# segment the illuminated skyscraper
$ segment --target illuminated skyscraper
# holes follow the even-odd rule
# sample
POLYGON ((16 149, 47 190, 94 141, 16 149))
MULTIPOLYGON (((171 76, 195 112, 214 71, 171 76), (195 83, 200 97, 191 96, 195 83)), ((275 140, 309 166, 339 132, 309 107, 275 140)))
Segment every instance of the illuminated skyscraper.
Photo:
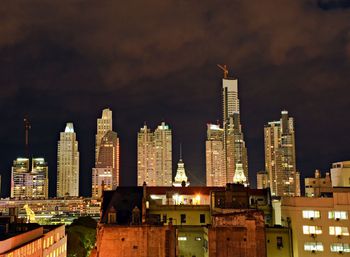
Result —
POLYGON ((60 133, 60 140, 58 141, 57 168, 57 197, 72 196, 79 196, 79 159, 78 142, 76 139, 76 134, 74 131, 73 123, 66 123, 65 131, 60 133))
POLYGON ((237 163, 240 166, 238 170, 243 169, 243 173, 247 180, 245 183, 248 183, 248 162, 247 149, 245 144, 244 137, 240 120, 240 111, 238 93, 238 80, 233 78, 228 78, 227 76, 222 79, 223 115, 224 143, 225 162, 226 178, 226 183, 239 182, 234 180, 234 175, 237 168, 237 163))
POLYGON ((265 168, 268 174, 271 191, 272 195, 279 196, 300 196, 300 175, 296 168, 295 142, 294 121, 292 117, 289 117, 287 111, 281 111, 281 119, 278 121, 269 122, 264 129, 265 157, 265 168))
POLYGON ((172 186, 172 133, 168 125, 163 122, 157 128, 153 133, 146 125, 142 128, 138 134, 138 184, 139 186, 146 182, 150 186, 172 186))
POLYGON ((31 164, 31 170, 30 167, 30 160, 27 158, 17 158, 13 163, 11 174, 11 198, 21 198, 44 199, 48 199, 48 168, 47 164, 43 158, 33 158, 31 164))
POLYGON ((117 133, 112 131, 108 131, 102 138, 101 140, 98 160, 95 167, 92 172, 92 197, 102 197, 102 190, 111 190, 116 188, 119 184, 119 174, 120 170, 119 163, 120 163, 119 158, 120 149, 119 144, 119 139, 117 133))
POLYGON ((145 181, 148 186, 156 186, 155 173, 155 162, 154 139, 154 134, 145 124, 140 130, 138 134, 137 145, 137 159, 138 163, 137 164, 138 175, 137 182, 138 186, 142 186, 145 181))
POLYGON ((155 164, 156 186, 172 186, 172 132, 168 125, 163 122, 157 128, 154 133, 155 158, 155 164))
POLYGON ((98 160, 100 147, 102 137, 105 136, 108 131, 112 131, 113 130, 112 123, 112 112, 109 108, 102 110, 102 117, 98 119, 97 120, 97 132, 96 136, 95 153, 95 164, 98 160))
POLYGON ((225 165, 224 158, 225 160, 224 147, 224 130, 218 125, 212 124, 208 124, 207 127, 206 155, 206 186, 226 186, 226 174, 225 165))

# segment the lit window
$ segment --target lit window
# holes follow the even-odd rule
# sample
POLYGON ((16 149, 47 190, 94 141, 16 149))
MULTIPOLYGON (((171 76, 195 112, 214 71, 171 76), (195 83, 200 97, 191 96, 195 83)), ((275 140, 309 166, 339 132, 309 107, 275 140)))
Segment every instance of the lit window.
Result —
POLYGON ((187 241, 187 237, 185 236, 179 236, 178 239, 178 241, 187 241))
POLYGON ((322 234, 322 228, 319 226, 312 226, 304 225, 303 228, 303 234, 322 234))
POLYGON ((346 211, 329 211, 328 213, 328 217, 329 219, 342 220, 347 220, 348 218, 348 212, 346 211))
POLYGON ((349 234, 348 227, 332 226, 330 226, 329 229, 329 233, 330 235, 341 236, 349 236, 349 234))
POLYGON ((200 237, 195 237, 196 242, 197 241, 201 241, 203 239, 200 237))
POLYGON ((307 251, 322 251, 324 250, 323 245, 321 242, 306 242, 304 245, 304 250, 307 251))
POLYGON ((303 210, 302 214, 303 216, 303 218, 310 219, 315 219, 320 218, 320 211, 310 210, 303 210))
POLYGON ((331 252, 350 252, 350 245, 348 244, 338 243, 334 243, 330 245, 331 252))

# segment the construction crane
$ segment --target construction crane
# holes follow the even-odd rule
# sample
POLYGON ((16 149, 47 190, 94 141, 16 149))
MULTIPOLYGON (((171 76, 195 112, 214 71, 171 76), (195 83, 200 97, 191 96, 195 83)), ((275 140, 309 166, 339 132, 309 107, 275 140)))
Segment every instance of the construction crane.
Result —
POLYGON ((218 64, 217 65, 222 71, 223 69, 224 75, 224 79, 227 79, 228 77, 228 69, 226 64, 222 65, 218 64))
POLYGON ((25 209, 27 218, 27 223, 35 222, 35 214, 31 208, 30 208, 28 204, 26 204, 22 207, 25 209))

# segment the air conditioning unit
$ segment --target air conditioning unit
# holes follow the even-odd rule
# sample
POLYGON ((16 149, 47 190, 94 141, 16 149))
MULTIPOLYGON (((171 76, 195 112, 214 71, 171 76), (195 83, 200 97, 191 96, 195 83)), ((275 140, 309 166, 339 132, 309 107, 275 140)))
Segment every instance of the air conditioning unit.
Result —
POLYGON ((337 221, 338 221, 341 219, 339 218, 334 219, 337 221))
POLYGON ((340 239, 343 237, 341 235, 337 235, 337 238, 340 239))
POLYGON ((310 217, 310 220, 314 220, 314 217, 310 217))
POLYGON ((316 234, 313 233, 309 235, 312 237, 313 238, 317 237, 316 236, 316 234))
POLYGON ((337 253, 342 254, 343 254, 343 251, 340 251, 337 253))
POLYGON ((316 251, 314 250, 310 251, 313 253, 316 253, 316 251))

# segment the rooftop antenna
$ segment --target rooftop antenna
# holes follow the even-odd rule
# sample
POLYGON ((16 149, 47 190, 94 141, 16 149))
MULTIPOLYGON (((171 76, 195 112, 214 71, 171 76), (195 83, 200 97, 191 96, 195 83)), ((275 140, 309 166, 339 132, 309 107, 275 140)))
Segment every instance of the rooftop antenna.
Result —
POLYGON ((217 65, 222 71, 223 69, 224 74, 223 78, 226 79, 228 78, 228 68, 226 64, 222 65, 218 64, 217 65))
POLYGON ((27 115, 24 117, 24 121, 25 137, 25 153, 27 158, 30 158, 29 153, 29 130, 31 129, 31 125, 27 115))

